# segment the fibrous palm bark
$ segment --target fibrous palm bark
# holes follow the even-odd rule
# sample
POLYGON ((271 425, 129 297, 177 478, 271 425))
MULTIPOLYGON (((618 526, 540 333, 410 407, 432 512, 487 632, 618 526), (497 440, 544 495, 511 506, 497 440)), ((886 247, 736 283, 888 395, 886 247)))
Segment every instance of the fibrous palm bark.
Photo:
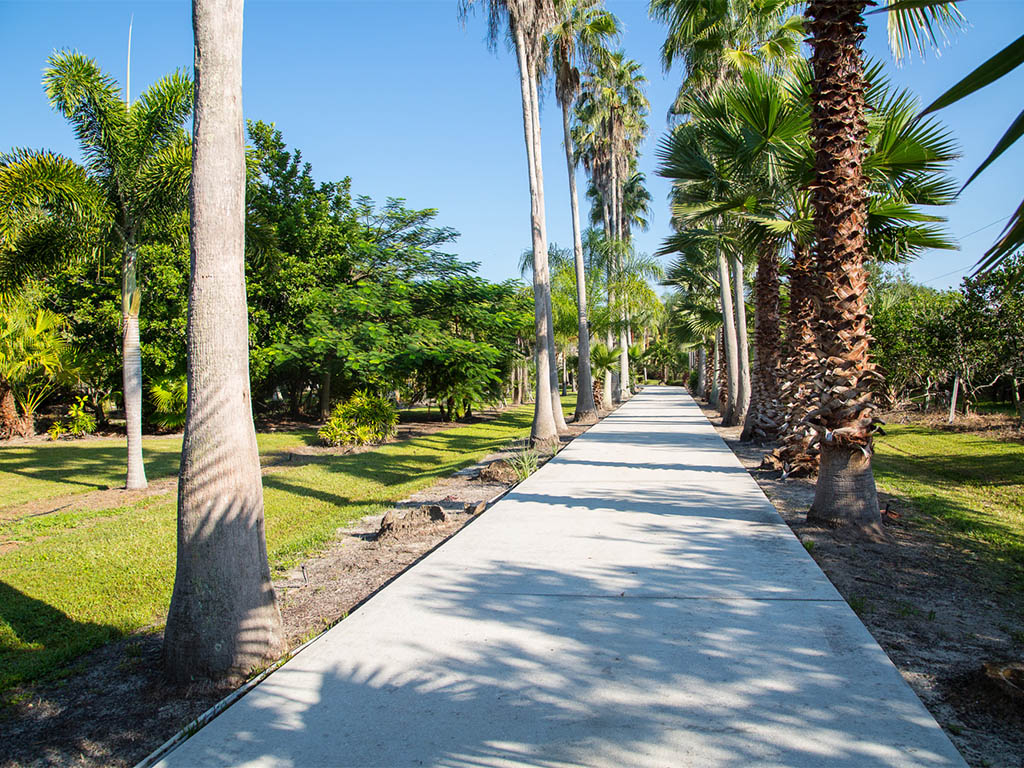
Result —
POLYGON ((245 161, 242 104, 242 0, 195 0, 193 10, 195 45, 195 105, 191 208, 191 266, 187 338, 188 366, 188 396, 178 493, 178 553, 174 588, 165 632, 164 657, 167 673, 176 681, 239 679, 284 651, 282 624, 270 576, 264 530, 262 480, 251 407, 248 359, 248 322, 244 271, 245 161))
POLYGON ((818 403, 807 419, 820 436, 821 459, 815 497, 807 518, 833 525, 850 524, 872 532, 880 531, 880 514, 871 463, 874 419, 871 386, 877 375, 868 355, 870 340, 867 294, 867 185, 863 170, 864 141, 867 131, 864 109, 865 86, 861 45, 865 29, 862 14, 869 0, 811 0, 807 9, 812 48, 813 98, 811 138, 815 159, 815 182, 812 189, 820 311, 818 345, 824 368, 818 386, 818 403))
POLYGON ((755 343, 757 354, 754 368, 751 399, 741 439, 765 443, 773 441, 778 435, 780 427, 779 364, 780 350, 779 269, 777 245, 769 240, 764 240, 759 250, 754 289, 755 309, 755 343))

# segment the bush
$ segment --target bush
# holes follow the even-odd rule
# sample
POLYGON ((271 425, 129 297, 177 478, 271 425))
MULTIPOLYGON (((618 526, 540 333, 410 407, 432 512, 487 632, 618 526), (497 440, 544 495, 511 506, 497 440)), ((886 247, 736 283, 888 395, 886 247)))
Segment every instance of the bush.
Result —
POLYGON ((689 376, 688 388, 690 393, 693 394, 697 392, 699 378, 698 377, 698 371, 692 370, 689 376))
POLYGON ((349 400, 336 406, 326 424, 317 432, 323 444, 335 446, 348 445, 379 444, 394 436, 398 419, 397 408, 386 398, 374 395, 364 391, 354 393, 349 400))
POLYGON ((157 414, 153 421, 162 429, 180 429, 185 425, 188 388, 186 376, 166 376, 152 382, 150 390, 151 398, 157 414))

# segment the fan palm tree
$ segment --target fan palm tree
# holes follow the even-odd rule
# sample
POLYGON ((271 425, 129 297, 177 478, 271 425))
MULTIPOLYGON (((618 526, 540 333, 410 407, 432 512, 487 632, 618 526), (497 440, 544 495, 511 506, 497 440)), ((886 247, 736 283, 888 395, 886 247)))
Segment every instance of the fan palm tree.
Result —
POLYGON ((753 69, 776 74, 788 69, 793 58, 799 55, 799 45, 804 36, 803 18, 792 10, 801 4, 788 0, 650 0, 649 10, 651 17, 665 23, 668 29, 661 51, 663 64, 667 72, 678 60, 684 68, 684 78, 672 109, 675 114, 686 114, 682 101, 694 93, 709 90, 727 79, 733 79, 743 72, 753 69))
MULTIPOLYGON (((865 30, 864 13, 869 0, 809 0, 806 11, 811 48, 812 88, 811 138, 815 161, 815 177, 811 195, 816 243, 817 300, 822 308, 818 334, 821 359, 826 361, 821 382, 818 407, 810 415, 821 437, 821 458, 815 497, 808 518, 833 525, 848 524, 870 533, 880 532, 880 514, 871 463, 873 435, 877 425, 872 398, 872 386, 878 377, 869 356, 870 338, 865 261, 868 255, 868 180, 864 172, 864 143, 868 129, 865 108, 866 87, 861 45, 865 30)), ((891 11, 889 21, 897 49, 927 37, 934 39, 933 24, 955 24, 962 18, 953 3, 922 9, 919 3, 898 3, 904 9, 891 11)))
POLYGON ((179 481, 177 569, 164 640, 164 661, 167 674, 176 681, 239 679, 284 651, 282 624, 270 576, 265 539, 262 481, 251 406, 244 254, 246 172, 242 104, 242 0, 195 0, 193 12, 196 71, 194 153, 191 178, 191 268, 187 339, 188 353, 188 397, 179 481))
POLYGON ((618 23, 613 15, 599 6, 597 0, 562 0, 557 7, 559 19, 550 32, 548 39, 555 79, 555 94, 562 111, 564 145, 568 171, 572 224, 573 228, 579 340, 578 369, 578 388, 575 421, 579 423, 593 423, 597 416, 593 395, 589 348, 589 329, 586 298, 585 270, 575 173, 576 167, 570 123, 570 112, 580 92, 581 78, 576 62, 589 63, 604 55, 607 44, 618 35, 618 23))
POLYGON ((141 430, 142 400, 142 364, 139 337, 139 317, 142 292, 137 268, 138 248, 146 223, 181 207, 186 199, 192 148, 181 126, 192 110, 192 85, 189 77, 180 71, 154 82, 133 104, 123 99, 117 83, 92 60, 80 54, 66 51, 51 55, 42 81, 52 106, 73 125, 90 179, 102 191, 107 219, 101 247, 120 252, 122 259, 122 341, 124 400, 127 425, 128 452, 126 489, 144 488, 147 484, 142 458, 141 430))
POLYGON ((490 45, 495 46, 502 30, 507 30, 516 54, 519 76, 531 202, 531 218, 532 248, 534 256, 533 281, 534 285, 537 382, 537 393, 531 439, 536 444, 550 444, 557 440, 558 433, 565 425, 558 395, 553 356, 554 338, 551 316, 550 275, 547 260, 547 248, 537 82, 544 59, 543 47, 545 36, 558 19, 553 0, 459 0, 459 14, 464 20, 472 8, 485 3, 490 45))

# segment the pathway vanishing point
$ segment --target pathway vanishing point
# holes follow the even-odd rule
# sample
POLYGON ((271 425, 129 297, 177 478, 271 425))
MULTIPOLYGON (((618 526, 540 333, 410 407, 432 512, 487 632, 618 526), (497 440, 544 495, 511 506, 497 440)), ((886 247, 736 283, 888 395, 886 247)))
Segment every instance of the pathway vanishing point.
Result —
POLYGON ((160 766, 702 766, 964 766, 955 748, 683 389, 651 386, 582 436, 483 515, 279 669, 163 760, 160 766))

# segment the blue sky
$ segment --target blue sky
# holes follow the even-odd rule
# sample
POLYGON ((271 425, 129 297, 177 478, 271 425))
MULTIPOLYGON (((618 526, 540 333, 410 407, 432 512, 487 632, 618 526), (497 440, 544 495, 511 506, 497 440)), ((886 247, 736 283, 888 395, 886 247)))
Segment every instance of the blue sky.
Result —
MULTIPOLYGON (((439 208, 439 222, 463 233, 454 250, 463 258, 481 262, 481 274, 495 280, 516 276, 517 255, 529 244, 529 204, 517 74, 514 57, 503 48, 493 54, 484 43, 485 24, 481 14, 460 25, 454 0, 324 0, 320 2, 248 0, 244 18, 244 103, 247 117, 276 123, 290 146, 300 148, 320 180, 352 176, 354 192, 382 200, 388 196, 406 197, 409 206, 439 208)), ((132 89, 135 94, 161 75, 192 63, 190 3, 177 0, 105 1, 0 0, 0 61, 5 117, 0 123, 0 151, 19 146, 50 149, 79 157, 71 130, 49 107, 39 84, 47 56, 57 48, 74 48, 92 57, 124 84, 128 19, 133 15, 132 89)), ((955 286, 993 240, 1024 193, 1024 147, 1017 146, 967 189, 957 204, 945 210, 962 251, 928 254, 910 266, 911 275, 935 287, 955 286)), ((893 80, 929 101, 1024 30, 1024 0, 968 0, 961 4, 971 26, 940 53, 889 68, 893 80)), ((649 82, 651 135, 640 161, 655 202, 651 230, 635 236, 639 249, 653 253, 668 231, 667 184, 655 175, 654 147, 665 129, 665 115, 679 82, 679 72, 663 73, 658 55, 664 29, 647 17, 645 0, 611 0, 607 5, 625 24, 621 46, 644 66, 649 82)), ((1022 72, 940 113, 964 150, 954 174, 963 181, 981 161, 1021 109, 1022 72)), ((571 236, 560 114, 553 98, 546 98, 542 116, 549 239, 568 246, 571 236)), ((869 55, 888 61, 883 17, 872 16, 866 46, 869 55)))

